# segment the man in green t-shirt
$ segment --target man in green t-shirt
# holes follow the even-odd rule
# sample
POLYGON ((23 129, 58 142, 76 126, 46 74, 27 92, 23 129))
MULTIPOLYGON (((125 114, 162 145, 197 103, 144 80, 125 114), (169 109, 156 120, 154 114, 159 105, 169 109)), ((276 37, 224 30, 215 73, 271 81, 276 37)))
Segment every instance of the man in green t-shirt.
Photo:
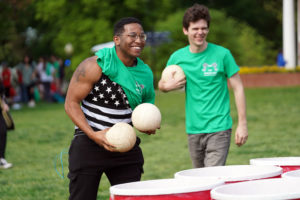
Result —
POLYGON ((186 131, 188 135, 189 149, 194 168, 201 167, 225 165, 226 160, 230 144, 230 140, 232 124, 232 119, 230 115, 230 105, 227 79, 233 89, 238 115, 238 124, 235 135, 235 142, 239 147, 246 142, 248 135, 246 113, 246 104, 243 86, 238 72, 239 68, 229 50, 213 43, 209 43, 205 40, 209 32, 210 18, 208 8, 202 5, 196 4, 186 10, 183 19, 183 31, 189 40, 189 45, 178 50, 173 53, 168 60, 167 65, 179 65, 184 71, 186 78, 176 81, 174 78, 169 81, 160 80, 158 86, 161 91, 166 92, 174 90, 184 86, 186 90, 186 131))
MULTIPOLYGON (((80 200, 84 199, 93 200, 97 200, 97 194, 102 174, 105 173, 111 185, 131 182, 136 181, 140 181, 143 170, 144 159, 142 151, 139 145, 141 141, 139 137, 136 138, 136 143, 130 151, 119 153, 109 142, 106 138, 106 133, 115 123, 122 122, 132 124, 131 116, 132 112, 136 106, 142 103, 154 103, 155 99, 155 93, 153 83, 153 74, 150 68, 139 57, 146 43, 146 37, 140 20, 132 17, 121 18, 115 25, 113 40, 115 45, 111 48, 107 48, 99 50, 96 55, 88 58, 81 62, 75 71, 70 82, 66 97, 65 106, 66 112, 75 125, 75 130, 74 137, 70 146, 69 151, 69 200, 80 200)), ((155 130, 144 132, 149 135, 155 134, 155 130)))

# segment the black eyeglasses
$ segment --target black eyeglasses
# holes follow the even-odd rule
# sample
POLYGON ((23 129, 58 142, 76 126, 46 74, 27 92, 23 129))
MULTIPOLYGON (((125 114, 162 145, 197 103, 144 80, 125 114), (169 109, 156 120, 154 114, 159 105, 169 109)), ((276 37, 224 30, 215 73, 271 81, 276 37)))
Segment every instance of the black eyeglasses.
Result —
POLYGON ((137 33, 130 33, 125 36, 127 36, 131 38, 131 40, 137 40, 139 37, 141 41, 146 41, 147 37, 147 35, 146 34, 142 34, 138 35, 137 33))

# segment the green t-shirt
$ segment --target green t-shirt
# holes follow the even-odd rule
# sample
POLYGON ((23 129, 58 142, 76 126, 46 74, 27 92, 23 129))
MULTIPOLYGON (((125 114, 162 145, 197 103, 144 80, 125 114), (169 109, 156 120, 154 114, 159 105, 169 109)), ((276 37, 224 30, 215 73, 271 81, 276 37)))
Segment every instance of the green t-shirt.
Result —
POLYGON ((186 103, 185 107, 186 111, 186 131, 188 134, 211 133, 226 130, 232 128, 232 120, 230 114, 230 104, 228 87, 227 82, 227 78, 229 78, 239 71, 239 68, 229 50, 223 47, 210 43, 209 42, 207 47, 203 52, 197 53, 191 53, 188 46, 187 46, 176 51, 171 55, 166 66, 175 64, 180 66, 183 70, 186 76, 186 103))
POLYGON ((137 87, 137 88, 141 88, 138 90, 142 91, 142 102, 145 103, 150 103, 154 104, 155 102, 155 93, 153 81, 153 74, 149 66, 145 64, 139 59, 137 65, 133 67, 127 67, 128 71, 134 76, 136 81, 137 87))
POLYGON ((122 62, 118 57, 116 53, 115 47, 110 48, 106 48, 102 49, 94 54, 98 57, 97 62, 101 68, 103 73, 107 75, 111 80, 119 84, 123 89, 126 94, 128 100, 132 110, 138 105, 145 102, 154 104, 155 98, 155 94, 153 82, 153 74, 149 66, 142 61, 141 59, 137 58, 137 62, 136 66, 130 67, 125 66, 122 62))
POLYGON ((54 67, 56 72, 55 77, 58 78, 59 78, 59 62, 58 61, 54 61, 52 64, 54 67))

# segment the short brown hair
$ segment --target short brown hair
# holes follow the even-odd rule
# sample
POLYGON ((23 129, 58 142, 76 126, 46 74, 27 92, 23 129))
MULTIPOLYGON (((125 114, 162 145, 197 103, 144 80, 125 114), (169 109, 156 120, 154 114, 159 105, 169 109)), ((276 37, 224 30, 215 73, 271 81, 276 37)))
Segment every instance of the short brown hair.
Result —
POLYGON ((210 16, 208 8, 206 6, 195 3, 193 6, 187 9, 183 17, 183 27, 186 29, 188 29, 190 22, 195 22, 201 19, 203 19, 207 22, 208 28, 210 24, 210 16))

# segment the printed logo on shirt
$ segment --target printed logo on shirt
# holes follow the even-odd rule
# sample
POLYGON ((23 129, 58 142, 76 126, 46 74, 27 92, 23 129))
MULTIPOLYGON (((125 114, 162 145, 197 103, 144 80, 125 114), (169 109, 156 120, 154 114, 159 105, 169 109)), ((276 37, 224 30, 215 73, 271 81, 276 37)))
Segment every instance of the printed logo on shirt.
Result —
POLYGON ((142 92, 143 88, 144 90, 144 85, 142 84, 138 84, 140 83, 136 82, 136 90, 141 96, 142 92))
POLYGON ((209 63, 205 63, 203 64, 203 68, 202 70, 204 74, 204 76, 216 76, 217 72, 218 72, 217 63, 207 64, 209 63))

